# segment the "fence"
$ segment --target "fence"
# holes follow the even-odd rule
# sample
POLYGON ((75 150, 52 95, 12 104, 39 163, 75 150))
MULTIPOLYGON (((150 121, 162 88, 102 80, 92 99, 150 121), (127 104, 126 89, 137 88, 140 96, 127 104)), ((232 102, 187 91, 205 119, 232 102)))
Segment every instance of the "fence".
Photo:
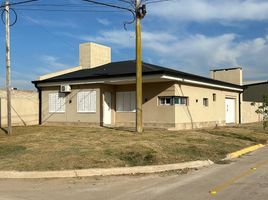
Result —
MULTIPOLYGON (((11 96, 12 102, 11 100, 12 109, 11 107, 12 113, 12 125, 14 126, 18 126, 37 125, 38 123, 38 93, 33 91, 12 90, 11 96)), ((6 91, 4 90, 0 90, 0 127, 6 127, 7 125, 7 108, 6 91)))

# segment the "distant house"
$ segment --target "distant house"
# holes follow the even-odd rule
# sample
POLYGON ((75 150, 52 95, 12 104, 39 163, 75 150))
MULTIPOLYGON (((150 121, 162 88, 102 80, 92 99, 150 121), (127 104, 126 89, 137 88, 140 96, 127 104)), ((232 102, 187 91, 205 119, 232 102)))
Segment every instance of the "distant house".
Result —
MULTIPOLYGON (((135 61, 110 62, 111 58, 111 50, 110 48, 92 43, 80 44, 80 66, 70 69, 43 76, 33 82, 39 91, 40 107, 40 124, 53 124, 57 123, 68 124, 88 124, 112 126, 133 126, 135 122, 135 61)), ((143 63, 143 121, 145 126, 152 127, 160 127, 182 129, 199 128, 204 127, 225 125, 227 123, 235 124, 240 122, 240 95, 243 91, 243 87, 236 84, 199 76, 151 64, 147 63, 143 63)))
MULTIPOLYGON (((248 102, 249 105, 250 103, 250 108, 254 111, 262 104, 263 100, 263 96, 264 96, 268 95, 268 81, 260 81, 258 82, 247 84, 244 85, 243 100, 244 102, 242 103, 248 102)), ((249 116, 245 118, 248 120, 243 122, 248 122, 261 121, 263 116, 255 114, 255 116, 248 111, 249 112, 244 113, 244 115, 249 115, 249 116)))

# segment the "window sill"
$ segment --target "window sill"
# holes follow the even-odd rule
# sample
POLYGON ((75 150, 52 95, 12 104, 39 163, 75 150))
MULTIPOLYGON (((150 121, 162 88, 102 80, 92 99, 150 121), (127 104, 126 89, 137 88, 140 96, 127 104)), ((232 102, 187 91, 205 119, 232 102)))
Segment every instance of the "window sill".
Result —
POLYGON ((64 114, 66 112, 48 112, 51 114, 64 114))
POLYGON ((86 111, 84 112, 80 111, 76 113, 81 114, 96 114, 96 111, 86 111))
POLYGON ((115 111, 118 113, 135 113, 137 111, 115 111))

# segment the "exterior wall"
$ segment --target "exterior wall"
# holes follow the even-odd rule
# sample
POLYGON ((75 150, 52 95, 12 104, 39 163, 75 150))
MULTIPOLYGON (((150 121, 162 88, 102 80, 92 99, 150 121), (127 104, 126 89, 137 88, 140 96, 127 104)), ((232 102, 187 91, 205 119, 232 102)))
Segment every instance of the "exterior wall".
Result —
POLYGON ((80 65, 84 68, 92 68, 112 62, 111 61, 111 48, 106 46, 101 45, 94 43, 82 43, 84 44, 80 44, 80 65))
POLYGON ((225 125, 226 114, 225 113, 225 98, 231 98, 235 99, 236 104, 235 108, 236 116, 236 123, 240 122, 239 121, 239 94, 236 92, 232 92, 223 90, 201 87, 190 85, 181 84, 177 83, 175 86, 175 96, 184 96, 188 97, 188 106, 182 105, 175 105, 175 113, 176 129, 186 129, 199 128, 220 125, 225 125), (203 106, 203 98, 209 98, 209 103, 208 107, 203 106), (216 94, 216 102, 213 101, 213 94, 216 94))
MULTIPOLYGON (((162 83, 147 83, 143 84, 143 121, 145 126, 151 126, 174 127, 175 121, 175 110, 173 106, 162 106, 158 105, 158 96, 174 96, 175 92, 174 88, 174 84, 171 82, 166 82, 162 83)), ((116 112, 116 125, 129 125, 133 126, 135 123, 135 112, 116 112)), ((133 85, 128 85, 116 86, 116 92, 127 91, 136 91, 135 84, 131 84, 133 85)))
POLYGON ((265 84, 259 84, 246 86, 243 93, 243 99, 244 101, 255 102, 261 102, 263 101, 263 97, 264 95, 268 95, 268 83, 263 83, 265 84))
POLYGON ((60 87, 52 87, 42 88, 42 124, 63 123, 69 123, 74 124, 72 123, 85 124, 94 124, 99 125, 101 120, 100 121, 101 115, 100 101, 101 99, 100 90, 100 86, 98 85, 80 85, 78 86, 72 86, 72 90, 71 93, 67 93, 66 100, 65 108, 65 112, 63 113, 49 113, 49 107, 48 103, 49 97, 49 93, 55 92, 59 92, 60 87), (96 90, 96 112, 92 113, 78 113, 77 110, 77 93, 82 90, 85 91, 90 90, 94 90, 92 89, 96 90))
POLYGON ((235 84, 240 85, 242 85, 243 78, 242 73, 242 68, 234 68, 230 69, 216 70, 211 70, 210 75, 212 79, 218 80, 235 84))
MULTIPOLYGON (((13 90, 11 94, 11 102, 12 108, 11 112, 12 120, 12 125, 15 126, 38 125, 38 93, 33 91, 25 91, 13 90)), ((0 90, 0 127, 6 127, 7 125, 7 106, 6 93, 4 90, 0 90)))
POLYGON ((257 103, 251 102, 243 101, 241 106, 242 114, 242 123, 249 123, 258 122, 262 121, 262 116, 259 114, 258 114, 255 112, 262 103, 258 102, 257 103))
MULTIPOLYGON (((225 125, 225 97, 234 98, 236 103, 236 123, 239 123, 238 96, 238 92, 234 92, 191 85, 180 84, 177 82, 163 82, 159 83, 143 83, 143 118, 144 126, 151 127, 159 127, 183 129, 206 127, 220 125, 225 125), (159 102, 158 96, 185 96, 189 97, 189 105, 160 105, 159 102), (203 104, 203 98, 209 98, 209 106, 204 108, 203 104), (216 94, 216 100, 214 103, 212 98, 214 93, 216 94)), ((112 126, 135 126, 135 112, 120 112, 116 111, 116 92, 135 91, 135 84, 125 85, 114 85, 96 84, 94 85, 90 85, 72 86, 72 92, 67 95, 66 102, 65 113, 48 113, 48 97, 49 93, 59 91, 59 87, 51 87, 43 88, 42 93, 42 123, 47 124, 55 123, 86 124, 103 125, 103 108, 104 92, 111 92, 112 102, 111 101, 112 126), (96 113, 77 113, 77 93, 82 90, 84 91, 92 89, 97 90, 96 113)))

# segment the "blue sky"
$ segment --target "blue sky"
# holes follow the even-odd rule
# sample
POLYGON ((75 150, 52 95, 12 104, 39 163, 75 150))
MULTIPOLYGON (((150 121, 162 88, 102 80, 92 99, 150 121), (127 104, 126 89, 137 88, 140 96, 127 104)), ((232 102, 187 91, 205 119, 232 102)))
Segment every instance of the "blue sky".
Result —
MULTIPOLYGON (((243 66, 245 80, 268 80, 268 1, 262 0, 175 0, 162 3, 148 4, 148 15, 142 20, 143 40, 143 60, 152 63, 208 77, 209 70, 217 68, 243 66)), ((112 61, 135 59, 135 49, 134 26, 130 25, 127 32, 123 27, 123 22, 131 19, 131 15, 126 12, 92 12, 102 10, 110 11, 114 9, 105 9, 97 7, 88 7, 91 5, 78 0, 40 0, 39 2, 26 5, 13 7, 18 12, 18 23, 11 28, 11 48, 12 86, 21 89, 34 89, 30 81, 41 75, 79 65, 79 44, 85 42, 96 42, 112 47, 112 61), (88 12, 56 12, 32 10, 28 9, 65 9, 88 10, 88 12), (38 4, 66 4, 68 5, 51 7, 43 6, 34 6, 38 4)), ((4 87, 5 83, 5 34, 4 25, 0 23, 0 87, 4 87)), ((118 3, 118 0, 103 0, 103 2, 118 3)), ((15 0, 11 2, 19 2, 15 0)))

